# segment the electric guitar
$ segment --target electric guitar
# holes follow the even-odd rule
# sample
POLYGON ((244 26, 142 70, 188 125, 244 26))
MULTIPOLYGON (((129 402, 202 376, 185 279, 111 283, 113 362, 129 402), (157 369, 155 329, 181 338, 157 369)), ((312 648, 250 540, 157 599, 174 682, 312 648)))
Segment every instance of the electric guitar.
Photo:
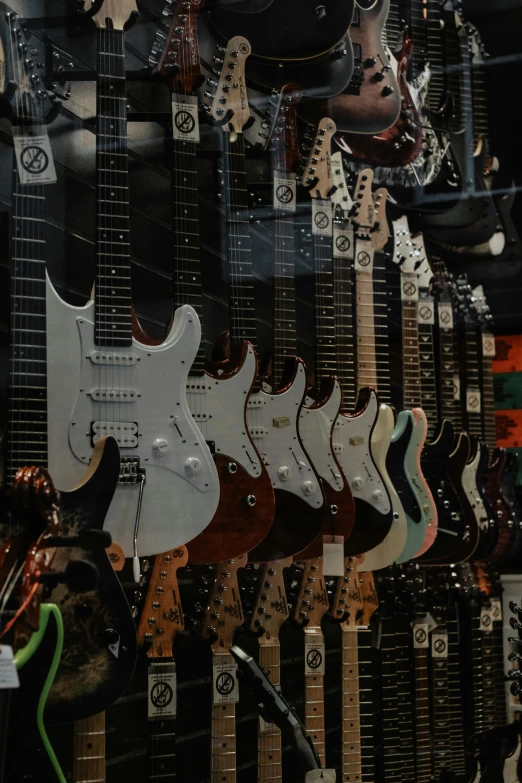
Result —
MULTIPOLYGON (((247 421, 250 434, 263 458, 275 491, 276 507, 274 522, 267 536, 250 554, 250 559, 262 562, 289 556, 307 547, 321 531, 327 509, 319 478, 302 443, 299 431, 299 419, 307 384, 306 370, 302 360, 295 360, 290 373, 283 378, 279 387, 274 390, 258 382, 247 400, 247 421)), ((224 151, 224 168, 221 186, 227 195, 226 230, 228 249, 230 316, 230 340, 232 347, 235 342, 248 340, 256 347, 257 336, 249 226, 248 194, 245 166, 245 143, 242 131, 250 116, 245 80, 245 62, 250 52, 250 45, 244 38, 236 37, 229 42, 223 58, 223 65, 210 110, 212 119, 221 125, 224 151)), ((274 325, 274 343, 282 336, 276 321, 274 325)))
POLYGON ((189 410, 186 393, 188 374, 198 351, 201 333, 199 319, 194 309, 187 305, 177 309, 167 337, 161 345, 144 345, 132 336, 132 318, 124 27, 136 12, 135 0, 107 0, 92 18, 97 28, 97 208, 95 300, 78 309, 65 303, 48 283, 49 387, 49 465, 59 484, 69 486, 76 482, 89 461, 98 438, 113 434, 122 451, 118 485, 105 526, 128 557, 152 555, 182 545, 200 533, 212 519, 219 501, 219 480, 211 452, 189 410))
MULTIPOLYGON (((83 465, 71 491, 60 493, 60 543, 54 557, 55 569, 64 571, 71 560, 87 559, 99 573, 99 583, 80 595, 59 584, 54 586, 51 599, 59 607, 65 628, 63 656, 46 705, 46 718, 50 724, 65 719, 71 720, 103 710, 125 690, 133 673, 136 649, 134 625, 126 599, 105 551, 107 537, 100 530, 114 493, 119 471, 119 452, 115 440, 102 434, 94 449, 90 463, 83 465)), ((6 483, 12 481, 20 467, 28 464, 47 469, 50 456, 48 442, 52 428, 52 416, 48 421, 48 411, 52 406, 52 386, 60 381, 51 355, 53 338, 47 339, 45 318, 50 314, 46 304, 46 189, 53 185, 24 182, 14 166, 11 224, 11 338, 6 483)), ((6 57, 0 88, 5 91, 9 82, 18 85, 11 103, 11 120, 16 137, 26 144, 33 138, 48 139, 45 121, 52 116, 53 108, 33 60, 25 55, 28 44, 17 16, 5 6, 5 25, 0 26, 0 33, 6 57)), ((4 541, 8 530, 7 524, 0 533, 4 541)))
MULTIPOLYGON (((269 475, 251 438, 246 422, 246 403, 257 374, 257 361, 253 346, 247 340, 234 344, 234 353, 225 370, 206 359, 201 345, 189 373, 186 395, 193 418, 207 442, 212 444, 220 485, 219 505, 210 523, 201 534, 189 542, 189 558, 192 563, 216 562, 251 550, 264 538, 271 526, 275 509, 274 495, 269 475)), ((201 322, 203 313, 201 278, 196 151, 199 132, 196 90, 202 79, 198 46, 197 22, 203 3, 199 0, 192 0, 188 4, 179 0, 174 6, 170 2, 167 8, 171 21, 167 35, 160 34, 153 48, 152 59, 158 73, 168 78, 172 92, 173 130, 171 169, 173 218, 173 257, 176 305, 188 304, 196 311, 201 322), (184 137, 184 128, 190 126, 193 121, 195 127, 184 137), (189 120, 189 125, 183 124, 183 117, 189 120)), ((146 343, 143 332, 138 338, 146 343)))

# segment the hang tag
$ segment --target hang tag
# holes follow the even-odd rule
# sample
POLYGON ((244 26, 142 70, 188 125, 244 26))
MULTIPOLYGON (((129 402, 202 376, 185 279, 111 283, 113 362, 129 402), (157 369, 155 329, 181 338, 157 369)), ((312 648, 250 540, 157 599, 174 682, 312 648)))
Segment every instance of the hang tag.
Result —
POLYGON ((481 395, 479 389, 467 389, 466 394, 466 408, 467 412, 472 413, 481 413, 481 395))
POLYGON ((49 137, 46 133, 35 136, 28 136, 20 135, 15 131, 13 136, 15 155, 20 183, 24 185, 56 183, 57 179, 49 137))
POLYGON ((181 140, 199 143, 200 139, 198 112, 198 101, 196 96, 174 94, 172 97, 172 134, 174 140, 181 140))
POLYGON ((433 299, 430 297, 424 297, 418 301, 417 310, 417 318, 418 324, 434 325, 435 321, 435 311, 433 299))
POLYGON ((418 278, 416 274, 406 273, 401 273, 401 301, 418 301, 419 296, 418 287, 418 278))
POLYGON ((176 717, 177 698, 176 679, 176 666, 174 662, 165 663, 150 664, 148 672, 148 720, 155 720, 163 718, 172 718, 176 717))
POLYGON ((332 219, 332 208, 331 201, 319 199, 312 199, 312 234, 320 236, 333 236, 332 219))
POLYGON ((491 599, 491 610, 493 622, 498 622, 502 621, 502 604, 500 599, 496 598, 491 599))
POLYGON ((341 536, 323 536, 323 572, 324 576, 344 576, 344 538, 341 536))
POLYGON ((433 658, 439 658, 448 659, 448 633, 438 632, 436 633, 432 633, 431 640, 431 653, 433 658))
POLYGON ((353 260, 354 256, 354 233, 352 227, 342 228, 338 226, 334 225, 333 234, 333 250, 335 258, 341 258, 349 260, 353 260))
POLYGON ((213 701, 214 705, 221 704, 230 704, 237 703, 239 699, 239 691, 237 677, 237 665, 233 663, 214 663, 213 668, 213 701))
POLYGON ((305 639, 305 651, 304 655, 305 667, 305 675, 324 675, 325 671, 325 644, 321 637, 316 638, 318 639, 305 639))
POLYGON ((0 690, 5 689, 12 689, 19 688, 20 684, 17 670, 14 661, 12 646, 2 644, 0 648, 0 690))
POLYGON ((413 645, 415 649, 425 649, 429 648, 429 627, 428 623, 416 623, 413 628, 413 645))
POLYGON ((285 178, 274 174, 273 183, 273 208, 276 209, 289 212, 296 212, 296 181, 295 174, 288 174, 285 178))
POLYGON ((492 610, 489 608, 482 608, 480 615, 480 623, 479 630, 487 632, 491 632, 493 627, 493 619, 492 610))
POLYGON ((496 354, 496 349, 495 340, 494 336, 490 333, 482 333, 482 349, 484 357, 489 357, 494 358, 496 354))
POLYGON ((438 302, 438 312, 439 324, 440 328, 448 330, 453 329, 453 317, 452 304, 444 303, 438 302))
POLYGON ((355 250, 355 260, 354 267, 356 272, 363 272, 371 275, 373 272, 374 251, 371 242, 366 240, 357 240, 355 250))
POLYGON ((456 400, 460 400, 461 396, 460 376, 456 373, 453 377, 453 399, 456 400))

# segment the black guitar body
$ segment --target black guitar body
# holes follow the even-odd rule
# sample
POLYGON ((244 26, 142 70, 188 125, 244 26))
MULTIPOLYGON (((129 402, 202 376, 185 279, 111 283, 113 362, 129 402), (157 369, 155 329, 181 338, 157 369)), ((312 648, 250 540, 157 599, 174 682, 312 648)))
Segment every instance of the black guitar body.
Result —
POLYGON ((2 700, 8 695, 8 722, 5 744, 4 766, 0 773, 0 783, 58 783, 59 778, 44 746, 37 722, 37 712, 40 699, 56 649, 57 639, 57 628, 54 615, 50 614, 45 634, 36 652, 19 672, 20 688, 8 692, 2 691, 2 700))
POLYGON ((515 525, 516 536, 514 545, 510 553, 503 558, 503 565, 519 563, 522 556, 522 508, 519 503, 516 493, 516 483, 519 467, 518 455, 514 452, 507 452, 506 457, 506 461, 502 475, 501 484, 502 494, 511 511, 511 516, 515 525))
POLYGON ((411 417, 408 417, 408 422, 401 436, 396 440, 391 441, 386 460, 386 468, 399 497, 404 510, 407 516, 416 523, 422 522, 422 513, 412 488, 404 467, 405 459, 413 432, 413 422, 411 417))
MULTIPOLYGON (((51 600, 59 606, 64 622, 64 647, 59 669, 47 701, 46 718, 47 723, 69 722, 94 715, 110 706, 125 690, 133 674, 137 649, 135 625, 128 602, 105 549, 87 550, 69 547, 57 549, 53 567, 60 572, 72 559, 87 559, 95 565, 99 573, 99 583, 96 589, 81 593, 72 593, 62 584, 53 590, 51 600)), ((83 530, 94 529, 101 530, 118 481, 120 466, 119 450, 115 440, 108 438, 102 452, 94 455, 85 480, 74 491, 61 493, 61 535, 74 536, 83 530)))
POLYGON ((356 520, 354 528, 348 539, 345 542, 344 548, 345 556, 353 556, 367 552, 373 549, 381 543, 382 543, 390 531, 393 523, 393 511, 392 509, 386 514, 381 513, 373 506, 365 501, 358 498, 354 498, 356 514, 356 520))
POLYGON ((445 419, 439 426, 437 434, 434 440, 426 443, 422 453, 421 462, 423 472, 436 504, 438 516, 438 522, 437 535, 434 542, 424 555, 416 559, 422 563, 442 564, 452 562, 452 554, 456 551, 465 532, 465 527, 463 511, 450 479, 448 465, 453 450, 454 438, 454 432, 453 425, 445 419))
POLYGON ((474 559, 479 560, 486 559, 495 546, 498 540, 498 522, 485 491, 485 487, 487 476, 489 457, 489 451, 486 443, 481 443, 481 454, 477 471, 477 484, 481 498, 487 511, 488 521, 488 526, 487 530, 480 530, 479 542, 476 550, 474 554, 474 559))

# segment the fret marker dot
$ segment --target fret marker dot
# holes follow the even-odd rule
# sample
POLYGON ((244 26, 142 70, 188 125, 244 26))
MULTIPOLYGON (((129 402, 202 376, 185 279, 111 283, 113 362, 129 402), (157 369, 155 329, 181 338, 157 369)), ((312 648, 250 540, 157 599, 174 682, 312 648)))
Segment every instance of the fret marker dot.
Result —
POLYGON ((114 270, 113 268, 111 271, 112 274, 115 274, 116 272, 115 268, 114 270))

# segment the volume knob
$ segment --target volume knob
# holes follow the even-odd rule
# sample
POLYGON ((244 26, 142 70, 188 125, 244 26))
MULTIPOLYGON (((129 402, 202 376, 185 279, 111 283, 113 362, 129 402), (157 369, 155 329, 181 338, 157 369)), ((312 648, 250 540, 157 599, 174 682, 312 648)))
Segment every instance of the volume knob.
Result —
POLYGON ((185 471, 190 475, 196 475, 200 473, 201 469, 201 462, 198 458, 194 457, 189 457, 185 462, 185 471))
POLYGON ((291 468, 288 466, 281 466, 278 470, 278 476, 281 481, 286 481, 290 478, 291 474, 291 468))
POLYGON ((313 482, 309 480, 304 482, 303 481, 302 488, 303 494, 308 497, 310 496, 314 493, 316 488, 314 482, 313 482))

